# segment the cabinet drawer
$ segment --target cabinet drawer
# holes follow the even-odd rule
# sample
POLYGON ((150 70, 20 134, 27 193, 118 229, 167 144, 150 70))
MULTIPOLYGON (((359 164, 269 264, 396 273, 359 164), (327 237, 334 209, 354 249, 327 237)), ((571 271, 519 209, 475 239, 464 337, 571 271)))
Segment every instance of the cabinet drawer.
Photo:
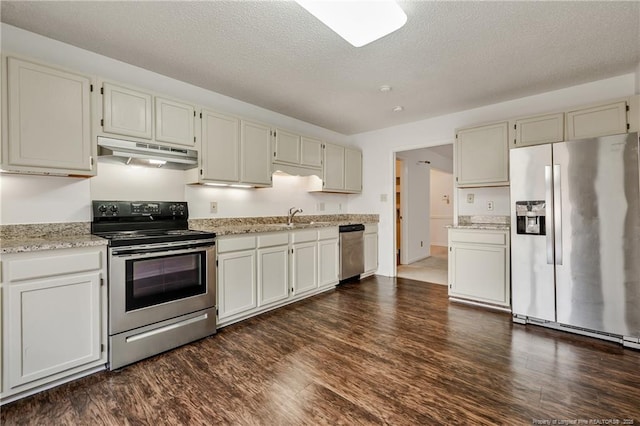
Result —
POLYGON ((506 233, 494 233, 476 232, 468 231, 452 230, 450 233, 450 241, 458 243, 472 243, 483 244, 506 245, 506 233))
POLYGON ((224 239, 220 239, 217 241, 218 249, 217 247, 218 253, 252 249, 256 248, 256 236, 249 236, 247 237, 239 237, 224 239))
POLYGON ((103 250, 97 250, 77 253, 69 253, 64 250, 45 253, 39 252, 20 254, 15 256, 6 258, 3 262, 3 282, 7 282, 20 281, 53 276, 60 275, 64 275, 97 270, 102 269, 102 256, 103 250))
POLYGON ((281 245, 287 245, 289 237, 287 232, 281 232, 277 233, 261 235, 257 237, 257 247, 259 248, 276 246, 281 245))
POLYGON ((297 243, 317 241, 318 237, 318 230, 306 230, 304 231, 296 231, 291 234, 291 243, 297 243))
POLYGON ((319 240, 323 240, 337 238, 339 237, 339 228, 337 227, 328 227, 326 228, 322 228, 318 230, 318 238, 319 240))

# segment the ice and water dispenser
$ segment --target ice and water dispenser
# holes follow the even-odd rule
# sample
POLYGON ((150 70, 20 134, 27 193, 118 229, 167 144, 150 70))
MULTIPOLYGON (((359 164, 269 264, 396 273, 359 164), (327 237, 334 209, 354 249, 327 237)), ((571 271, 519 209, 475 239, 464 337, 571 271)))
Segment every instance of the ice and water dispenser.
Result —
POLYGON ((545 235, 545 213, 546 205, 545 201, 517 201, 516 206, 517 234, 540 235, 545 235))

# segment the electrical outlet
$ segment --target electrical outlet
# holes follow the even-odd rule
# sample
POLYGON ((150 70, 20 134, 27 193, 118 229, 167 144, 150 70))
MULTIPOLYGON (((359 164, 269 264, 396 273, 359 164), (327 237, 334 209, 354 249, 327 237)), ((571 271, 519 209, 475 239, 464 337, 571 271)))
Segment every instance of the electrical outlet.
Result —
POLYGON ((211 202, 210 203, 210 213, 217 213, 218 211, 218 203, 214 201, 213 201, 211 202))
POLYGON ((489 211, 493 211, 494 209, 494 202, 492 201, 488 201, 487 204, 487 210, 489 211))
POLYGON ((383 202, 387 202, 387 194, 380 194, 380 201, 383 202))
POLYGON ((324 202, 320 202, 319 204, 318 202, 318 211, 325 211, 325 204, 324 202))
POLYGON ((467 198, 466 196, 467 203, 474 203, 474 194, 467 194, 467 198))

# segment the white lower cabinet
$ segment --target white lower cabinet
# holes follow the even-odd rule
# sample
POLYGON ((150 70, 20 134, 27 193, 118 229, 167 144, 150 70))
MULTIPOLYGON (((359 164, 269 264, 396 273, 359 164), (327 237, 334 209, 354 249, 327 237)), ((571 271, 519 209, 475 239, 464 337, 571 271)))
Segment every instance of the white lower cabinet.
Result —
POLYGON ((293 294, 297 296, 310 292, 318 288, 318 246, 316 241, 295 243, 292 246, 291 269, 291 286, 293 294))
POLYGON ((217 271, 218 278, 217 285, 218 316, 220 321, 253 310, 257 305, 256 244, 255 236, 218 240, 217 271))
POLYGON ((449 297, 457 299, 462 299, 503 308, 510 308, 510 285, 509 236, 507 230, 449 229, 449 297))
POLYGON ((290 251, 288 243, 288 233, 284 233, 270 234, 258 236, 257 265, 257 269, 258 279, 257 283, 258 295, 258 306, 262 307, 278 303, 287 299, 290 296, 288 278, 289 262, 289 255, 290 251))
POLYGON ((338 228, 323 228, 318 231, 318 286, 321 288, 329 286, 335 286, 339 281, 339 235, 338 228))
POLYGON ((106 249, 91 247, 10 254, 2 255, 2 372, 2 403, 7 402, 105 368, 106 361, 106 285, 102 285, 106 277, 106 249))
POLYGON ((218 248, 217 261, 218 327, 224 326, 329 289, 335 286, 338 282, 339 252, 337 226, 327 228, 298 230, 238 236, 220 236, 217 242, 218 248))
POLYGON ((364 241, 364 272, 361 276, 361 278, 375 274, 378 268, 378 228, 377 224, 367 224, 363 235, 364 241))

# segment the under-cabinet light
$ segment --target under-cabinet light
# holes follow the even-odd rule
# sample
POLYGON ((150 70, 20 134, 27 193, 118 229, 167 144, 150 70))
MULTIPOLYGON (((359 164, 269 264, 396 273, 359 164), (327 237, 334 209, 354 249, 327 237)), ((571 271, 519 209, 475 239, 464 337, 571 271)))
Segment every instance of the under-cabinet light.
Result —
POLYGON ((162 160, 154 159, 147 159, 148 163, 152 165, 157 165, 155 166, 161 167, 166 164, 166 161, 162 160))
POLYGON ((231 184, 230 186, 234 188, 252 188, 252 186, 251 185, 235 184, 231 184))
POLYGON ((226 187, 230 186, 229 184, 219 183, 212 183, 206 182, 202 184, 210 186, 226 187))
POLYGON ((355 47, 361 47, 393 32, 402 27, 407 22, 407 16, 394 0, 349 0, 345 1, 335 0, 296 0, 297 3, 339 35, 355 47))

